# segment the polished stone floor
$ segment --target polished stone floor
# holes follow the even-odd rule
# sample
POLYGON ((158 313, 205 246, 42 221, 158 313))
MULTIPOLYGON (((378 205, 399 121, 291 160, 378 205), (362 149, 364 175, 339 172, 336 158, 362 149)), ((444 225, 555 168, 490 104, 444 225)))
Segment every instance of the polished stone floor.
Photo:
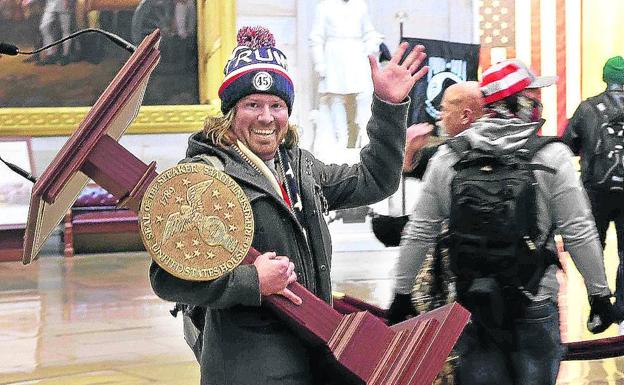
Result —
MULTIPOLYGON (((123 385, 159 384, 164 385, 198 384, 198 367, 182 336, 180 321, 169 314, 171 304, 158 299, 150 289, 147 276, 148 256, 144 253, 122 253, 79 255, 72 259, 66 259, 52 251, 28 267, 16 262, 0 263, 0 385, 90 385, 94 384, 123 385)), ((397 249, 383 249, 368 233, 368 224, 345 225, 332 223, 335 245, 333 269, 334 289, 386 307, 392 296, 392 267, 397 253, 397 249)), ((588 307, 581 278, 570 263, 566 274, 561 274, 562 294, 561 299, 563 339, 570 341, 597 337, 585 331, 588 307)), ((624 359, 610 359, 602 361, 563 363, 558 384, 581 385, 624 384, 624 359)), ((611 279, 617 263, 615 250, 611 246, 607 252, 607 269, 611 279)), ((618 332, 614 326, 600 337, 613 336, 618 332)), ((614 235, 611 230, 608 242, 614 244, 614 235)))

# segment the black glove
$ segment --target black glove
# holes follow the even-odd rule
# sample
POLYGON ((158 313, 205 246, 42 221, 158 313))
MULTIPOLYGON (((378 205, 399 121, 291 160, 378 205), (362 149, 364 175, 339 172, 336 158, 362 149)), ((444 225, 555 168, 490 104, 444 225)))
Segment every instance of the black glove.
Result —
POLYGON ((411 301, 411 295, 407 294, 396 294, 387 312, 387 317, 389 325, 393 325, 402 322, 409 318, 408 316, 413 316, 418 314, 413 307, 411 301))
POLYGON ((589 302, 591 308, 589 318, 587 322, 587 327, 589 331, 595 334, 602 333, 614 322, 618 321, 618 317, 610 300, 611 295, 605 296, 594 295, 589 297, 589 302))

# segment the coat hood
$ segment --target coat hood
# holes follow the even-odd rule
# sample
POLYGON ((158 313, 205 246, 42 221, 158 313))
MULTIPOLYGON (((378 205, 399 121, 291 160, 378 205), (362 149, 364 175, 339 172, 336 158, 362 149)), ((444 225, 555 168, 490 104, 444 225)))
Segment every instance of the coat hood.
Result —
POLYGON ((224 148, 220 148, 211 143, 209 139, 207 139, 203 131, 199 131, 191 135, 188 140, 188 146, 186 152, 186 156, 188 158, 203 154, 216 156, 225 162, 226 158, 232 158, 228 155, 231 150, 224 148))
POLYGON ((478 120, 467 130, 459 134, 468 139, 472 147, 497 154, 503 154, 512 152, 523 146, 530 135, 537 131, 543 123, 543 121, 531 123, 527 123, 517 118, 511 119, 489 118, 485 117, 478 120))

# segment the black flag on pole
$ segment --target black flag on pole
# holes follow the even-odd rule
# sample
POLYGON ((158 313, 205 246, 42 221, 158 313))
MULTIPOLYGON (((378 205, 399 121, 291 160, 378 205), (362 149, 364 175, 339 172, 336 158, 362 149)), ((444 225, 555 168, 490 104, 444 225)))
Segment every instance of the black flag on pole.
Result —
POLYGON ((418 38, 402 37, 401 41, 409 42, 410 46, 409 51, 416 45, 423 45, 427 54, 426 64, 430 69, 427 75, 417 81, 410 93, 411 101, 408 125, 423 122, 435 123, 439 116, 440 103, 444 90, 449 86, 458 82, 470 80, 477 80, 477 73, 479 61, 479 45, 418 38))

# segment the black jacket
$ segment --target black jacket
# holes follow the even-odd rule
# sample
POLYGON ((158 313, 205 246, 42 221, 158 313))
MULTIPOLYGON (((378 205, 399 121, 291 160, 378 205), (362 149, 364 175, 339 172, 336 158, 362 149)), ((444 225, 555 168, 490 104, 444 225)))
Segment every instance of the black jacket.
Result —
POLYGON ((620 98, 624 97, 624 91, 613 90, 609 90, 589 98, 580 104, 569 121, 562 138, 563 142, 570 148, 575 155, 580 156, 580 161, 581 177, 586 188, 591 176, 591 161, 594 154, 597 143, 598 135, 598 130, 603 122, 603 118, 594 106, 602 102, 606 105, 612 105, 604 99, 613 96, 620 98))

